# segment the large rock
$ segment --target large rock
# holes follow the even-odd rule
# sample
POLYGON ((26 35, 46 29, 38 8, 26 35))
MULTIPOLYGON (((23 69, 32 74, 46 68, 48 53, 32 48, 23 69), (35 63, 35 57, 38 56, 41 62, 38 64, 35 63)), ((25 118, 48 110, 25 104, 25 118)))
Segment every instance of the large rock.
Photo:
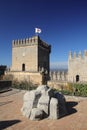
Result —
POLYGON ((36 91, 38 91, 42 93, 44 90, 45 92, 50 88, 46 85, 39 85, 41 86, 37 87, 36 91))
POLYGON ((63 95, 57 92, 56 92, 51 88, 46 85, 41 85, 35 90, 29 91, 25 93, 23 100, 24 101, 23 106, 21 110, 23 115, 32 120, 38 120, 48 117, 50 117, 50 119, 57 119, 62 116, 66 114, 67 114, 66 106, 65 103, 65 99, 63 95))
POLYGON ((39 99, 41 95, 42 94, 34 90, 32 91, 26 92, 24 96, 24 100, 23 98, 24 101, 23 106, 21 110, 24 116, 25 115, 28 119, 30 116, 32 108, 36 108, 37 107, 38 99, 39 99))
POLYGON ((52 119, 58 119, 59 117, 59 107, 58 100, 55 98, 51 98, 50 105, 50 114, 49 118, 52 119))
POLYGON ((55 94, 55 98, 58 100, 59 104, 59 116, 61 117, 67 114, 66 104, 65 97, 60 93, 56 92, 55 94))
POLYGON ((44 111, 38 108, 33 108, 31 111, 30 120, 39 120, 43 119, 44 115, 44 111))
POLYGON ((49 112, 49 107, 50 101, 50 97, 45 95, 42 95, 39 100, 38 103, 37 108, 41 109, 42 110, 46 113, 46 116, 48 116, 49 112))

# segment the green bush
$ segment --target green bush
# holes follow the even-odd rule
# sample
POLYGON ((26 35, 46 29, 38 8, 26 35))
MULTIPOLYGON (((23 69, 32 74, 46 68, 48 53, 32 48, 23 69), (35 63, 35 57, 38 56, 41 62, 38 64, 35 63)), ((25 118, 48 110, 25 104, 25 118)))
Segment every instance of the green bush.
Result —
POLYGON ((67 87, 60 91, 61 90, 54 90, 60 92, 65 95, 73 95, 78 96, 87 97, 87 84, 73 83, 75 84, 71 83, 68 83, 67 87))
POLYGON ((56 91, 61 93, 65 95, 72 95, 72 92, 66 89, 58 90, 60 89, 53 88, 54 91, 56 92, 56 91))
POLYGON ((72 92, 68 90, 62 90, 61 93, 65 95, 72 95, 72 92))
POLYGON ((78 96, 87 96, 87 84, 74 84, 75 91, 75 95, 78 96))

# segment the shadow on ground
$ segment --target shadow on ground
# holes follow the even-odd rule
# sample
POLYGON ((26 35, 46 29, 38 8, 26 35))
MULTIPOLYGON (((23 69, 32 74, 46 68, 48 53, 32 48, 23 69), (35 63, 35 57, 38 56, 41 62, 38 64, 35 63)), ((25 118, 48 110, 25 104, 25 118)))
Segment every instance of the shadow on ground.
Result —
POLYGON ((8 120, 6 121, 0 121, 0 130, 2 130, 11 126, 22 121, 18 120, 8 120))
POLYGON ((75 102, 71 101, 73 102, 69 101, 71 102, 66 102, 66 106, 68 114, 67 115, 73 114, 77 112, 77 111, 74 107, 79 104, 77 103, 79 102, 75 102))

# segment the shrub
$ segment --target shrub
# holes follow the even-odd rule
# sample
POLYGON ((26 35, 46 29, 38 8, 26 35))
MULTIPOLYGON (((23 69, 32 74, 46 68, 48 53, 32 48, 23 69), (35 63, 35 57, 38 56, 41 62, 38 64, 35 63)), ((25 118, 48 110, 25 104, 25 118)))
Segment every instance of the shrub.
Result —
POLYGON ((78 96, 87 96, 87 84, 74 84, 74 87, 76 91, 75 90, 75 95, 78 96))
POLYGON ((87 84, 82 84, 78 83, 80 84, 76 83, 72 84, 74 83, 68 83, 66 87, 62 90, 61 91, 59 90, 55 90, 57 91, 63 93, 61 94, 70 95, 81 96, 86 97, 87 95, 87 84))
POLYGON ((71 92, 73 92, 73 84, 71 83, 67 83, 65 90, 67 90, 71 92))

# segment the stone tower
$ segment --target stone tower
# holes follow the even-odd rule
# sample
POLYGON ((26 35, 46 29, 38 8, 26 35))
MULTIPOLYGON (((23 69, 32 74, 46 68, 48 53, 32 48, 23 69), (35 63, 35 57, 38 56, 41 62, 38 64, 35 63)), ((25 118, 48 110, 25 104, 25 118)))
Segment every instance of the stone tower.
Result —
POLYGON ((24 76, 26 72, 29 75, 34 75, 33 77, 35 78, 36 73, 40 73, 42 70, 48 73, 49 75, 49 59, 51 50, 51 46, 49 45, 45 42, 41 40, 39 36, 34 36, 31 38, 29 38, 21 40, 13 40, 12 43, 12 61, 11 72, 13 72, 15 77, 15 75, 22 75, 23 78, 23 74, 24 76))
POLYGON ((82 55, 81 50, 77 55, 75 51, 73 55, 71 51, 69 54, 68 63, 68 81, 71 82, 87 82, 87 51, 84 51, 84 55, 82 55))

